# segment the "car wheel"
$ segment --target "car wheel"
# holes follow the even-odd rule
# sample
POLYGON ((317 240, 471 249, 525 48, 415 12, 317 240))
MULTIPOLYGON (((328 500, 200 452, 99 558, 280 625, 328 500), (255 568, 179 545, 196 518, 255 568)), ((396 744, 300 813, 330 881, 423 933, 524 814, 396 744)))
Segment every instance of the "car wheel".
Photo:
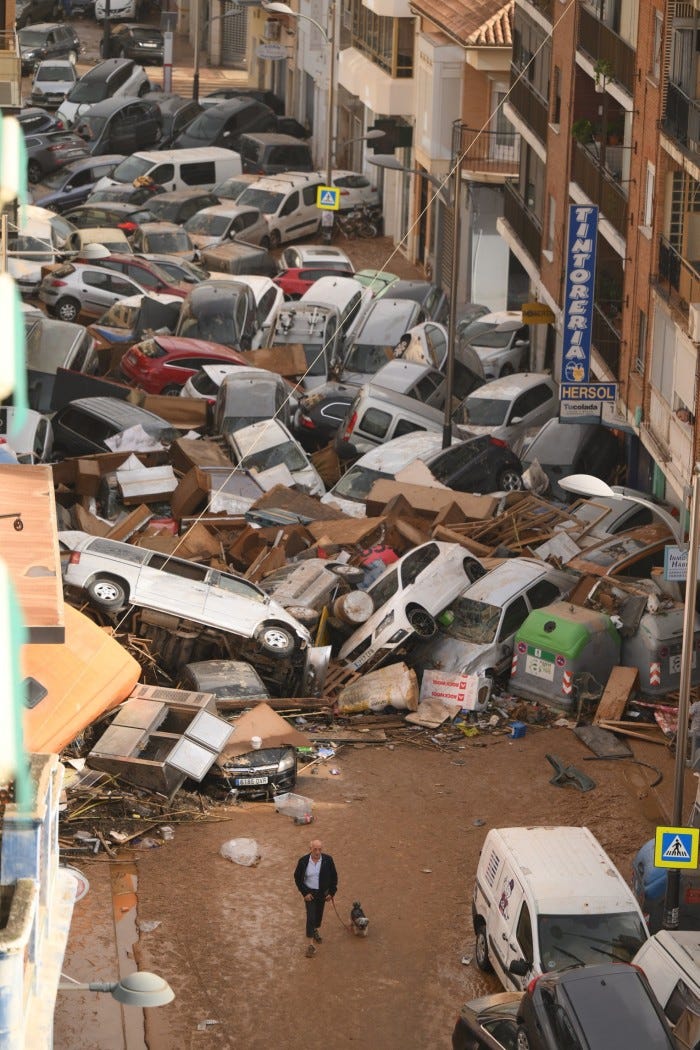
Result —
POLYGON ((482 923, 478 928, 476 934, 475 956, 477 965, 483 972, 490 973, 494 971, 489 957, 488 944, 486 932, 486 926, 482 923))
POLYGON ((57 303, 54 311, 57 318, 64 321, 75 322, 80 312, 80 303, 74 299, 69 297, 62 297, 57 303))
POLYGON ((281 236, 279 230, 272 230, 270 234, 269 242, 270 248, 275 249, 279 248, 281 244, 281 236))
POLYGON ((76 50, 71 50, 68 54, 68 60, 74 67, 77 63, 78 56, 76 50))
POLYGON ((505 468, 499 474, 497 480, 497 491, 515 491, 522 489, 522 478, 518 471, 513 468, 505 468))
POLYGON ((505 363, 502 367, 499 373, 499 377, 506 377, 513 374, 514 370, 513 366, 509 363, 505 363))
POLYGON ((349 583, 355 583, 361 581, 364 577, 364 570, 358 566, 354 566, 341 564, 327 565, 328 569, 337 576, 345 580, 349 583))
POLYGON ((419 606, 415 606, 407 610, 407 619, 417 637, 427 639, 433 636, 437 630, 437 625, 434 617, 426 610, 419 606))
POLYGON ((164 387, 161 391, 161 395, 169 397, 179 397, 181 393, 181 387, 175 384, 171 384, 164 387))
POLYGON ((127 595, 125 587, 115 580, 108 578, 102 578, 91 581, 87 587, 88 596, 94 605, 101 609, 111 612, 118 611, 126 605, 127 595))
POLYGON ((515 1045, 515 1050, 530 1050, 531 1046, 530 1040, 527 1032, 523 1025, 519 1025, 516 1032, 515 1045))
POLYGON ((267 236, 263 236, 260 241, 260 247, 267 251, 270 247, 270 238, 267 236))
POLYGON ((37 161, 33 160, 29 160, 27 167, 27 179, 31 184, 35 184, 40 181, 42 173, 41 168, 37 161))
POLYGON ((320 617, 318 611, 310 607, 300 606, 286 606, 286 611, 309 630, 314 629, 318 624, 320 617))
POLYGON ((275 624, 270 624, 263 628, 258 637, 258 640, 262 648, 269 654, 279 658, 284 658, 290 656, 293 652, 295 648, 295 639, 289 630, 285 627, 275 624))

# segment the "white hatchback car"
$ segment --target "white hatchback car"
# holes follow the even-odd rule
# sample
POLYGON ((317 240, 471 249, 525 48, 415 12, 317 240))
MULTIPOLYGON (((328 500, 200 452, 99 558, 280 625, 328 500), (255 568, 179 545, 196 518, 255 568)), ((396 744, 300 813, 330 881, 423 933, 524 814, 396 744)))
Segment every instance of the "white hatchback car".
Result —
POLYGON ((493 379, 512 374, 527 366, 530 346, 529 326, 522 323, 522 315, 520 311, 515 310, 484 314, 472 322, 464 331, 460 344, 470 346, 477 354, 481 362, 485 380, 493 379))
POLYGON ((474 434, 486 434, 505 441, 514 448, 530 428, 539 428, 549 419, 559 415, 559 396, 557 383, 549 376, 537 373, 520 373, 493 380, 473 391, 462 404, 460 410, 459 430, 467 436, 474 434))
POLYGON ((63 579, 66 586, 85 592, 95 606, 108 612, 118 612, 131 604, 156 610, 217 628, 255 642, 269 655, 287 657, 309 645, 311 639, 307 630, 257 586, 242 577, 212 569, 204 565, 78 531, 59 531, 63 579))
POLYGON ((355 669, 376 667, 390 657, 414 635, 427 640, 437 632, 436 617, 472 582, 484 575, 485 570, 481 562, 458 544, 431 541, 417 547, 389 566, 368 589, 375 611, 364 624, 352 633, 339 651, 338 660, 355 669))
POLYGON ((323 496, 326 490, 321 478, 302 448, 284 424, 275 419, 270 419, 257 422, 227 435, 227 440, 232 457, 237 464, 243 468, 262 472, 275 467, 282 466, 288 469, 295 485, 310 495, 323 496))

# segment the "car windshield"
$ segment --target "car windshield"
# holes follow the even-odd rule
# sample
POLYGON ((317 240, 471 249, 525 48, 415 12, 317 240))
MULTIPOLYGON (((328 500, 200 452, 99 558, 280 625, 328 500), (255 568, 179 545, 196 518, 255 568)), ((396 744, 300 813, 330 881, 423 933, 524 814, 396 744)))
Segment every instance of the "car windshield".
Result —
POLYGON ((298 445, 293 441, 287 441, 272 447, 251 453, 242 459, 240 465, 245 468, 263 470, 285 464, 291 473, 307 468, 307 463, 298 445))
POLYGON ((171 252, 186 251, 192 249, 186 233, 183 229, 178 231, 150 232, 147 235, 148 250, 154 253, 165 254, 171 252))
POLYGON ((136 156, 132 156, 127 158, 116 166, 111 177, 117 181, 125 183, 132 183, 135 179, 144 175, 148 172, 153 165, 151 161, 136 156))
POLYGON ((538 931, 541 957, 544 970, 549 971, 572 966, 601 963, 606 960, 630 962, 647 937, 640 918, 634 911, 609 914, 593 914, 589 912, 583 915, 541 915, 538 920, 538 931))
POLYGON ((263 214, 273 214, 276 212, 284 198, 284 194, 251 187, 242 192, 238 199, 238 204, 256 207, 263 214))
POLYGON ((202 212, 196 213, 188 219, 184 225, 185 230, 190 233, 197 234, 204 234, 216 236, 224 236, 229 226, 231 221, 230 217, 220 214, 202 212))
POLYGON ((393 348, 390 346, 355 343, 350 349, 343 363, 343 368, 347 371, 373 375, 390 360, 394 357, 393 348))
POLYGON ((490 326, 482 334, 474 335, 470 335, 467 342, 475 347, 483 347, 500 349, 510 346, 514 336, 514 329, 496 330, 490 326))
POLYGON ((475 397, 468 397, 464 403, 464 409, 466 413, 466 420, 471 424, 481 426, 498 426, 504 423, 511 403, 507 400, 497 400, 489 398, 475 397))
POLYGON ((108 327, 130 330, 135 328, 138 317, 140 306, 136 305, 126 305, 123 301, 114 303, 99 319, 97 323, 108 327))
POLYGON ((46 35, 40 31, 25 28, 19 31, 18 36, 20 46, 26 48, 43 46, 46 41, 46 35))
POLYGON ((334 495, 353 501, 364 501, 369 494, 375 481, 392 477, 389 473, 361 466, 356 464, 348 470, 336 484, 332 491, 334 495))
POLYGON ((208 278, 208 273, 195 264, 183 259, 176 260, 178 261, 164 260, 159 260, 159 266, 173 278, 180 280, 190 281, 192 283, 197 283, 208 278))
POLYGON ((78 134, 87 139, 95 139, 99 137, 107 122, 107 117, 95 115, 88 113, 81 118, 76 130, 78 134))
POLYGON ((618 537, 615 541, 609 542, 597 549, 585 551, 584 556, 588 562, 603 567, 607 567, 619 561, 624 561, 646 550, 648 545, 639 539, 618 537))
POLYGON ((67 100, 74 103, 96 103, 104 100, 109 97, 109 87, 107 81, 93 79, 82 79, 76 82, 76 83, 67 96, 67 100))
POLYGON ((213 193, 218 197, 236 201, 245 190, 250 188, 250 182, 247 180, 239 180, 232 178, 224 181, 214 187, 213 193))
POLYGON ((237 346, 239 335, 235 322, 233 305, 228 313, 222 313, 222 303, 217 300, 211 303, 200 304, 197 314, 192 313, 191 304, 185 304, 177 332, 178 336, 203 339, 220 343, 229 346, 237 346))
POLYGON ((43 65, 39 68, 36 79, 41 82, 64 82, 75 79, 75 76, 72 65, 68 64, 67 66, 47 65, 43 65))
POLYGON ((204 140, 208 140, 217 136, 226 119, 225 115, 214 111, 214 106, 199 115, 188 125, 186 133, 188 137, 204 140))
POLYGON ((468 642, 477 643, 486 643, 491 642, 495 639, 501 616, 502 611, 500 607, 473 599, 463 597, 456 600, 449 608, 455 618, 447 630, 449 635, 468 642))
POLYGON ((11 254, 24 257, 28 257, 33 260, 51 262, 53 261, 53 255, 50 244, 35 237, 27 235, 18 234, 14 240, 10 239, 11 254))

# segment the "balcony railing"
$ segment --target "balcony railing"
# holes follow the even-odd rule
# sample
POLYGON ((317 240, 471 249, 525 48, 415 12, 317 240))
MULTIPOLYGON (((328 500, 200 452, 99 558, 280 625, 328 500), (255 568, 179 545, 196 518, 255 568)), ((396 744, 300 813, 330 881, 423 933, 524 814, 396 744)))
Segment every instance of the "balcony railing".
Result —
POLYGON ((682 147, 696 154, 700 151, 700 102, 689 97, 676 85, 669 82, 667 89, 667 98, 665 112, 662 119, 663 129, 682 147))
POLYGON ((505 182, 504 217, 537 266, 539 267, 542 241, 542 233, 540 224, 532 212, 528 210, 523 200, 520 196, 516 185, 511 182, 505 182))
POLYGON ((519 67, 511 64, 511 86, 508 100, 527 126, 535 133, 542 143, 546 145, 547 138, 548 108, 547 103, 532 87, 522 73, 519 67))
MULTIPOLYGON (((624 238, 627 234, 627 224, 628 204, 626 195, 623 189, 588 147, 577 142, 572 157, 572 178, 581 188, 592 202, 598 205, 602 214, 624 238)), ((622 147, 607 147, 611 151, 622 147)))
POLYGON ((481 173, 492 175, 512 176, 517 174, 519 169, 519 148, 520 136, 514 131, 483 131, 462 127, 461 132, 461 148, 463 160, 463 170, 467 173, 474 175, 481 173))
POLYGON ((577 48, 584 52, 593 63, 606 63, 611 70, 610 78, 618 82, 632 95, 635 70, 635 50, 584 6, 580 6, 577 48))
POLYGON ((601 307, 594 302, 592 337, 593 346, 611 373, 617 378, 619 377, 619 364, 621 337, 611 319, 601 307))
POLYGON ((527 2, 544 16, 549 22, 554 23, 557 17, 557 4, 556 0, 527 0, 527 2))
POLYGON ((661 236, 659 247, 659 264, 658 285, 674 303, 688 317, 688 303, 700 302, 700 260, 688 261, 670 243, 666 238, 661 236))

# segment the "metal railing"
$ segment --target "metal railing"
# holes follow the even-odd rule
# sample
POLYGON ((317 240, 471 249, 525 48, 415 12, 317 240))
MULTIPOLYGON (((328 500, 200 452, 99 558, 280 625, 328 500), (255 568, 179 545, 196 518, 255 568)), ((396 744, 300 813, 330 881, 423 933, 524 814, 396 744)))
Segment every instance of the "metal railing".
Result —
POLYGON ((493 175, 513 176, 517 174, 519 169, 519 150, 520 136, 515 131, 482 131, 464 127, 461 131, 462 166, 464 171, 473 174, 481 172, 493 175))
POLYGON ((615 32, 585 7, 582 4, 579 8, 579 19, 577 48, 584 52, 593 63, 605 64, 611 71, 607 79, 618 81, 632 96, 635 73, 635 50, 615 32))
POLYGON ((593 310, 592 342, 595 349, 610 371, 615 377, 619 379, 619 366, 621 337, 612 320, 596 301, 593 310))
POLYGON ((511 64, 511 86, 508 100, 514 109, 520 116, 525 124, 535 133, 542 143, 546 145, 547 141, 548 109, 547 102, 537 93, 524 76, 519 76, 522 72, 518 66, 511 64))
POLYGON ((581 143, 577 143, 572 155, 571 175, 573 179, 581 188, 592 202, 598 205, 603 215, 623 238, 627 236, 628 203, 626 194, 620 185, 587 147, 581 143))
POLYGON ((662 129, 673 138, 681 146, 697 156, 700 149, 700 102, 687 96, 678 86, 669 82, 667 88, 666 108, 662 118, 662 129))
POLYGON ((527 0, 528 3, 552 23, 556 22, 557 12, 557 0, 527 0))
POLYGON ((670 299, 673 292, 677 293, 675 306, 681 306, 686 316, 688 312, 688 303, 700 302, 700 260, 692 262, 686 259, 670 243, 665 237, 661 236, 659 242, 658 286, 670 299))
POLYGON ((504 186, 504 217, 539 269, 542 246, 542 232, 540 224, 532 212, 528 210, 515 184, 507 181, 504 186))

